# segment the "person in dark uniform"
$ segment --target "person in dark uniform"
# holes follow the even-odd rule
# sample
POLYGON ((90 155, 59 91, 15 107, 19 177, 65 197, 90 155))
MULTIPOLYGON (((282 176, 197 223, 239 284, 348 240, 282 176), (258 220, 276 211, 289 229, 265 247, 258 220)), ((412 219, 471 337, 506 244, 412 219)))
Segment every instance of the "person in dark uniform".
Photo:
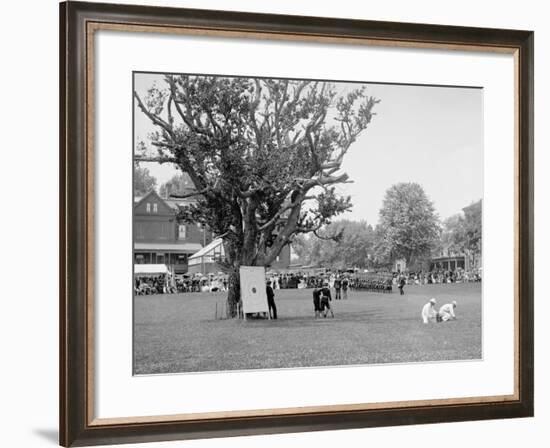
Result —
POLYGON ((348 293, 349 281, 347 277, 344 277, 342 281, 343 299, 347 299, 348 297, 348 293))
POLYGON ((404 288, 406 284, 406 281, 404 276, 402 276, 400 280, 399 285, 400 295, 404 295, 404 288))
POLYGON ((267 298, 270 317, 273 319, 277 319, 277 312, 276 305, 274 299, 274 292, 271 286, 271 283, 268 279, 266 282, 266 292, 267 298))
POLYGON ((335 278, 334 282, 335 294, 335 300, 339 300, 341 299, 341 295, 342 281, 339 275, 335 278))
POLYGON ((330 311, 332 317, 334 318, 334 314, 330 305, 330 301, 332 300, 331 296, 331 292, 329 287, 328 282, 324 282, 323 287, 320 292, 320 304, 321 310, 323 314, 323 318, 327 316, 328 311, 330 311))
POLYGON ((321 293, 321 288, 314 287, 313 292, 313 299, 315 318, 316 318, 320 317, 321 309, 320 299, 321 293))

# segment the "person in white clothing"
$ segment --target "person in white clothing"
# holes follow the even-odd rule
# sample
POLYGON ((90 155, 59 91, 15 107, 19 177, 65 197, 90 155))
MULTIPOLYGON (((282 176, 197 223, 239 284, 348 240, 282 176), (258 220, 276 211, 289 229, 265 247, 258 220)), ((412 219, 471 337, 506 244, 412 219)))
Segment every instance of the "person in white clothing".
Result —
POLYGON ((454 310, 457 305, 457 301, 452 301, 454 302, 443 305, 440 309, 437 318, 438 316, 438 321, 447 322, 445 321, 451 320, 455 320, 456 316, 454 310))
POLYGON ((435 297, 434 299, 433 297, 430 301, 423 306, 421 315, 424 324, 428 324, 431 321, 435 321, 436 319, 437 313, 435 309, 436 301, 435 297))

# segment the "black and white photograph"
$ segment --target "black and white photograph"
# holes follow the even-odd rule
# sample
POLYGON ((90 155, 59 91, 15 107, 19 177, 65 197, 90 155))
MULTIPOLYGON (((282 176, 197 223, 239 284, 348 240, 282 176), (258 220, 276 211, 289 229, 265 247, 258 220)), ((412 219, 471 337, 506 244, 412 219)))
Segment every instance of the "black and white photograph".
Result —
POLYGON ((9 448, 108 446, 167 448, 340 448, 388 447, 459 448, 490 445, 502 448, 545 447, 550 435, 550 359, 548 353, 550 301, 545 297, 550 241, 550 150, 550 100, 550 16, 544 2, 465 1, 451 6, 434 0, 375 2, 308 0, 232 0, 31 0, 2 3, 3 96, 4 198, 1 230, 4 280, 2 286, 2 426, 0 445, 9 448))
POLYGON ((482 360, 482 305, 483 89, 472 86, 440 86, 169 73, 135 72, 133 80, 134 128, 133 214, 134 268, 134 375, 467 360, 482 360))

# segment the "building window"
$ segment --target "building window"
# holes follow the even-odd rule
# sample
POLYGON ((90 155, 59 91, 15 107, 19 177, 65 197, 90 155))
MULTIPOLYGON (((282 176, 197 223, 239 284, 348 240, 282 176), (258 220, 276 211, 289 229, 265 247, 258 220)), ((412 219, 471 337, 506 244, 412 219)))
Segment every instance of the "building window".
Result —
POLYGON ((179 240, 183 240, 187 238, 186 231, 186 225, 182 224, 179 224, 178 227, 178 238, 179 240))
POLYGON ((158 205, 159 204, 155 203, 153 205, 153 211, 154 213, 158 213, 158 205))
POLYGON ((156 239, 162 240, 173 239, 174 237, 174 229, 173 224, 172 224, 168 222, 157 223, 156 229, 158 229, 156 235, 155 234, 156 239))
POLYGON ((146 204, 146 209, 147 213, 150 213, 151 211, 151 204, 149 203, 146 204))
POLYGON ((136 223, 135 226, 135 239, 137 240, 141 240, 145 239, 145 234, 144 223, 136 223))

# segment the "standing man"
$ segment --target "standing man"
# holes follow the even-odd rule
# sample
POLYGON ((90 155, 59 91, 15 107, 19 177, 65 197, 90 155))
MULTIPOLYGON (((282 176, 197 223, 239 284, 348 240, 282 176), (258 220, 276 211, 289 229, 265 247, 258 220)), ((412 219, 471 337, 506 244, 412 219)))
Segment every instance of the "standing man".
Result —
POLYGON ((424 324, 427 324, 431 321, 435 321, 437 316, 437 311, 435 310, 436 300, 437 299, 433 298, 427 303, 426 303, 422 309, 421 316, 424 324))
POLYGON ((335 300, 339 300, 341 299, 341 295, 342 281, 340 277, 340 275, 337 275, 334 281, 335 295, 335 300))
POLYGON ((344 277, 342 281, 342 287, 343 295, 343 299, 347 299, 348 298, 348 294, 349 281, 347 277, 344 277))
POLYGON ((272 319, 277 319, 277 311, 274 299, 274 292, 271 286, 271 284, 270 280, 266 280, 266 292, 268 304, 269 314, 272 319))
POLYGON ((329 282, 324 282, 323 287, 320 292, 320 298, 321 296, 320 305, 321 310, 323 313, 323 317, 327 316, 328 311, 330 311, 332 319, 333 317, 334 319, 334 314, 330 305, 330 301, 332 300, 330 289, 328 283, 329 282))
POLYGON ((404 295, 404 288, 406 284, 406 281, 404 276, 401 276, 399 283, 399 285, 400 295, 404 295))

